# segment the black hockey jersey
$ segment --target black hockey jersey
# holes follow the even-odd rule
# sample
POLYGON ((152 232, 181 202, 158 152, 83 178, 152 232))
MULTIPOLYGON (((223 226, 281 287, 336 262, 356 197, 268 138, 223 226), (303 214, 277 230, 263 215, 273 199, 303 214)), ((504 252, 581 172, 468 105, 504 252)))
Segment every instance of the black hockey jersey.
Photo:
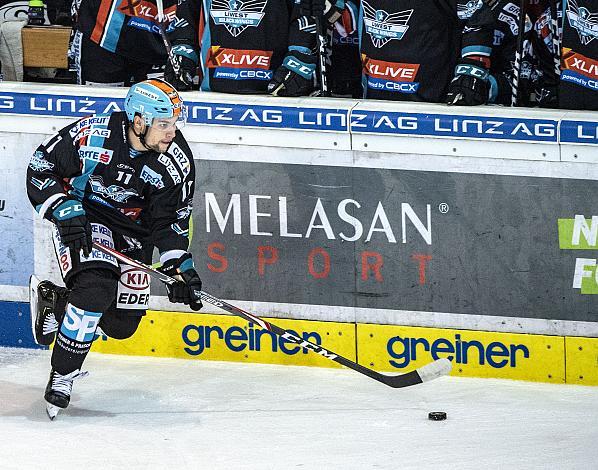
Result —
POLYGON ((561 70, 559 89, 559 107, 569 109, 598 110, 598 0, 564 0, 563 5, 564 17, 562 27, 561 62, 561 70))
POLYGON ((275 70, 281 65, 287 52, 291 47, 303 53, 310 54, 315 48, 315 34, 305 29, 309 27, 304 17, 298 16, 298 7, 293 0, 260 0, 249 2, 237 0, 183 0, 178 8, 177 15, 182 21, 170 34, 173 45, 186 45, 191 47, 200 59, 201 90, 234 93, 265 93, 275 70))
POLYGON ((491 47, 493 29, 491 24, 469 31, 461 37, 462 26, 459 22, 457 12, 457 2, 453 0, 361 0, 359 26, 360 48, 363 67, 363 82, 365 97, 379 99, 439 102, 443 101, 461 49, 467 48, 468 54, 478 54, 487 50, 491 47))
MULTIPOLYGON (((130 0, 80 0, 74 4, 81 3, 78 7, 75 26, 84 36, 110 52, 148 64, 164 64, 166 60, 166 50, 159 33, 159 29, 157 20, 158 12, 155 0, 142 0, 134 2, 130 0)), ((165 18, 164 26, 168 30, 173 28, 178 21, 176 17, 177 0, 163 0, 165 18)))
POLYGON ((195 174, 193 158, 187 143, 179 130, 165 153, 160 154, 153 151, 144 152, 135 157, 131 156, 127 139, 128 119, 123 111, 110 114, 86 117, 64 128, 41 144, 31 158, 27 172, 27 191, 30 201, 40 215, 45 216, 49 206, 65 192, 82 202, 90 221, 97 222, 105 225, 116 233, 137 239, 155 246, 163 253, 169 250, 187 250, 189 245, 189 225, 191 216, 195 174))

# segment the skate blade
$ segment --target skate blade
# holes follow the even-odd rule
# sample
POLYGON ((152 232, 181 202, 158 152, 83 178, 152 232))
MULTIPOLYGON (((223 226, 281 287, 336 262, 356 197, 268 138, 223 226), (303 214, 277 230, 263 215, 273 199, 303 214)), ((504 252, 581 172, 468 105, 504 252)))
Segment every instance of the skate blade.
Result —
POLYGON ((46 406, 46 411, 49 418, 53 421, 56 417, 61 409, 61 408, 58 407, 54 405, 47 403, 46 406))

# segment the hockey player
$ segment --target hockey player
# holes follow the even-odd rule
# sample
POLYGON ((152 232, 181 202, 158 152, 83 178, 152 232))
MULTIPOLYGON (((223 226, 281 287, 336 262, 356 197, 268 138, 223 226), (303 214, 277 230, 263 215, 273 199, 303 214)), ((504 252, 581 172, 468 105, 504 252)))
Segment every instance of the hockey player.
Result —
POLYGON ((444 10, 444 2, 402 0, 395 2, 387 0, 362 0, 359 21, 360 49, 363 68, 362 80, 364 89, 364 97, 378 99, 440 102, 444 98, 456 59, 457 44, 456 27, 453 21, 449 20, 451 14, 456 15, 456 10, 447 5, 447 11, 444 10))
POLYGON ((316 60, 315 24, 311 19, 300 16, 293 0, 262 0, 250 2, 219 0, 205 3, 199 0, 185 0, 179 5, 177 14, 182 20, 170 34, 174 56, 184 73, 179 77, 175 76, 171 63, 167 63, 165 77, 181 91, 192 89, 193 84, 183 77, 196 76, 198 63, 200 67, 200 90, 232 93, 269 93, 281 96, 296 96, 307 95, 314 90, 314 75, 316 60))
MULTIPOLYGON (((166 50, 160 36, 157 20, 158 12, 155 0, 132 1, 116 0, 75 0, 72 4, 74 23, 73 36, 68 54, 77 75, 77 84, 112 86, 126 86, 150 78, 157 78, 163 75, 166 58, 166 50)), ((177 0, 164 0, 165 29, 173 28, 176 21, 177 0)))
POLYGON ((150 262, 154 246, 159 250, 162 269, 181 280, 167 289, 171 302, 183 302, 196 311, 202 307, 200 292, 202 284, 188 250, 195 172, 192 154, 183 136, 177 128, 185 122, 183 103, 175 89, 164 81, 154 79, 131 86, 125 100, 125 111, 84 118, 64 128, 41 144, 32 156, 27 173, 27 190, 29 198, 39 215, 54 223, 54 246, 66 288, 60 288, 46 280, 38 283, 34 276, 30 285, 33 335, 38 344, 48 345, 55 339, 51 360, 51 373, 45 392, 49 415, 53 420, 59 409, 68 407, 73 380, 86 374, 81 368, 99 327, 109 338, 124 339, 134 334, 147 308, 149 297, 149 278, 93 248, 92 241, 111 247, 139 261, 150 262))
POLYGON ((564 19, 562 24, 561 63, 562 70, 560 74, 559 95, 559 108, 586 110, 598 110, 598 0, 563 0, 564 19))
POLYGON ((327 80, 332 96, 360 98, 363 94, 361 82, 361 63, 359 49, 359 38, 357 30, 357 21, 359 14, 359 0, 338 0, 333 3, 329 0, 300 0, 300 13, 307 17, 320 17, 324 35, 329 46, 326 51, 326 58, 327 66, 326 70, 327 80))

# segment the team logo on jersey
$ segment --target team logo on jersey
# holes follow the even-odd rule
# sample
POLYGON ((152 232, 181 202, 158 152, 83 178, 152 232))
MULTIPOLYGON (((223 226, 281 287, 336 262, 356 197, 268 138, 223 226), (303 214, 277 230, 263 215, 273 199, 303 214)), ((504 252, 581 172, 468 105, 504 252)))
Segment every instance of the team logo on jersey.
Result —
POLYGON ((476 10, 477 11, 482 5, 482 0, 471 0, 465 3, 457 3, 457 15, 460 20, 465 20, 470 18, 476 10))
POLYGON ((588 45, 590 42, 598 37, 598 14, 592 13, 585 7, 579 7, 576 0, 569 0, 567 3, 567 14, 570 26, 577 30, 582 45, 588 45))
POLYGON ((132 196, 138 196, 138 193, 133 189, 126 189, 116 185, 105 186, 101 176, 92 175, 89 177, 89 181, 92 191, 95 193, 119 203, 125 202, 132 196))
POLYGON ((32 156, 29 163, 30 168, 35 171, 45 171, 50 170, 54 168, 54 164, 46 160, 44 153, 40 151, 36 151, 32 156))
POLYGON ((264 16, 264 10, 267 4, 267 0, 213 0, 210 14, 216 25, 223 25, 233 37, 237 37, 249 27, 257 27, 264 16))
POLYGON ((373 45, 377 48, 381 48, 390 41, 394 39, 401 40, 406 33, 409 27, 407 25, 414 10, 412 9, 393 13, 389 13, 383 10, 377 10, 365 1, 363 1, 364 21, 366 31, 371 37, 373 45))

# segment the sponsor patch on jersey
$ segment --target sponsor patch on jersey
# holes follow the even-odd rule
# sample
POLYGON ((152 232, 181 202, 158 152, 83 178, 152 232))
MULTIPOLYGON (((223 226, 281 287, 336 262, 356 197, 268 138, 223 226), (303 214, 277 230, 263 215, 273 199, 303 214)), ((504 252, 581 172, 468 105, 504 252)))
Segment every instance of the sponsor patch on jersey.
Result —
POLYGON ((598 91, 598 60, 592 59, 584 56, 569 49, 563 48, 563 59, 564 67, 561 73, 561 80, 581 86, 590 89, 594 91, 598 91))
POLYGON ((104 138, 108 138, 112 132, 108 129, 102 128, 97 128, 91 127, 93 128, 85 128, 80 130, 73 138, 73 140, 78 140, 86 138, 92 136, 96 136, 104 138))
POLYGON ((113 151, 109 150, 99 147, 85 146, 81 146, 78 151, 79 158, 93 161, 104 164, 108 164, 112 159, 113 151))
MULTIPOLYGON (((102 224, 95 223, 91 223, 92 233, 92 238, 94 242, 113 249, 115 248, 115 246, 112 232, 109 228, 102 224)), ((80 252, 80 259, 82 263, 87 262, 95 262, 99 261, 108 263, 115 266, 118 266, 118 262, 116 258, 93 247, 90 255, 86 257, 80 252)))
POLYGON ((94 116, 82 119, 73 125, 69 131, 71 138, 73 138, 78 134, 80 130, 94 126, 107 126, 110 118, 110 116, 94 116))
POLYGON ((372 59, 362 54, 362 62, 363 72, 367 78, 367 86, 372 89, 410 94, 416 93, 419 87, 419 83, 414 81, 419 69, 420 64, 398 63, 372 59))
POLYGON ((182 149, 174 142, 172 142, 168 149, 166 153, 173 157, 174 161, 181 171, 184 179, 188 176, 191 168, 190 161, 182 149))
POLYGON ((267 0, 213 0, 211 5, 210 14, 216 26, 224 26, 229 33, 234 37, 238 36, 249 27, 258 27, 264 16, 264 10, 267 4, 267 0))
POLYGON ((365 74, 371 77, 394 81, 397 82, 413 82, 419 70, 420 64, 398 63, 373 59, 368 57, 363 54, 362 59, 363 70, 365 74))
POLYGON ((150 296, 150 278, 148 274, 133 267, 125 265, 121 265, 121 275, 119 279, 117 297, 117 307, 124 309, 147 309, 150 296))
POLYGON ((72 269, 73 266, 70 251, 66 246, 62 244, 60 238, 59 233, 55 225, 54 227, 53 232, 53 241, 62 277, 64 278, 68 272, 72 269))
POLYGON ((181 176, 179 172, 170 158, 164 154, 160 154, 158 157, 158 162, 165 166, 168 173, 175 184, 180 184, 182 181, 181 176))
POLYGON ((374 47, 378 48, 382 47, 392 40, 401 40, 404 36, 409 28, 408 23, 414 10, 412 9, 389 13, 384 10, 376 9, 364 0, 362 3, 364 12, 363 19, 366 31, 370 36, 374 47))
POLYGON ((233 80, 271 80, 273 77, 273 70, 249 69, 228 68, 220 67, 215 69, 213 77, 215 78, 233 80))
POLYGON ((238 50, 225 48, 218 46, 212 46, 209 51, 207 60, 208 68, 215 69, 214 74, 214 78, 234 80, 271 80, 274 72, 270 70, 272 51, 254 50, 238 50))
POLYGON ((146 165, 141 169, 140 179, 145 182, 159 189, 164 188, 164 184, 162 180, 162 175, 161 175, 150 168, 146 165))
POLYGON ((270 69, 272 51, 256 50, 245 50, 224 48, 220 46, 211 46, 208 53, 207 64, 208 68, 216 68, 220 67, 235 68, 241 68, 262 69, 266 70, 270 69))

